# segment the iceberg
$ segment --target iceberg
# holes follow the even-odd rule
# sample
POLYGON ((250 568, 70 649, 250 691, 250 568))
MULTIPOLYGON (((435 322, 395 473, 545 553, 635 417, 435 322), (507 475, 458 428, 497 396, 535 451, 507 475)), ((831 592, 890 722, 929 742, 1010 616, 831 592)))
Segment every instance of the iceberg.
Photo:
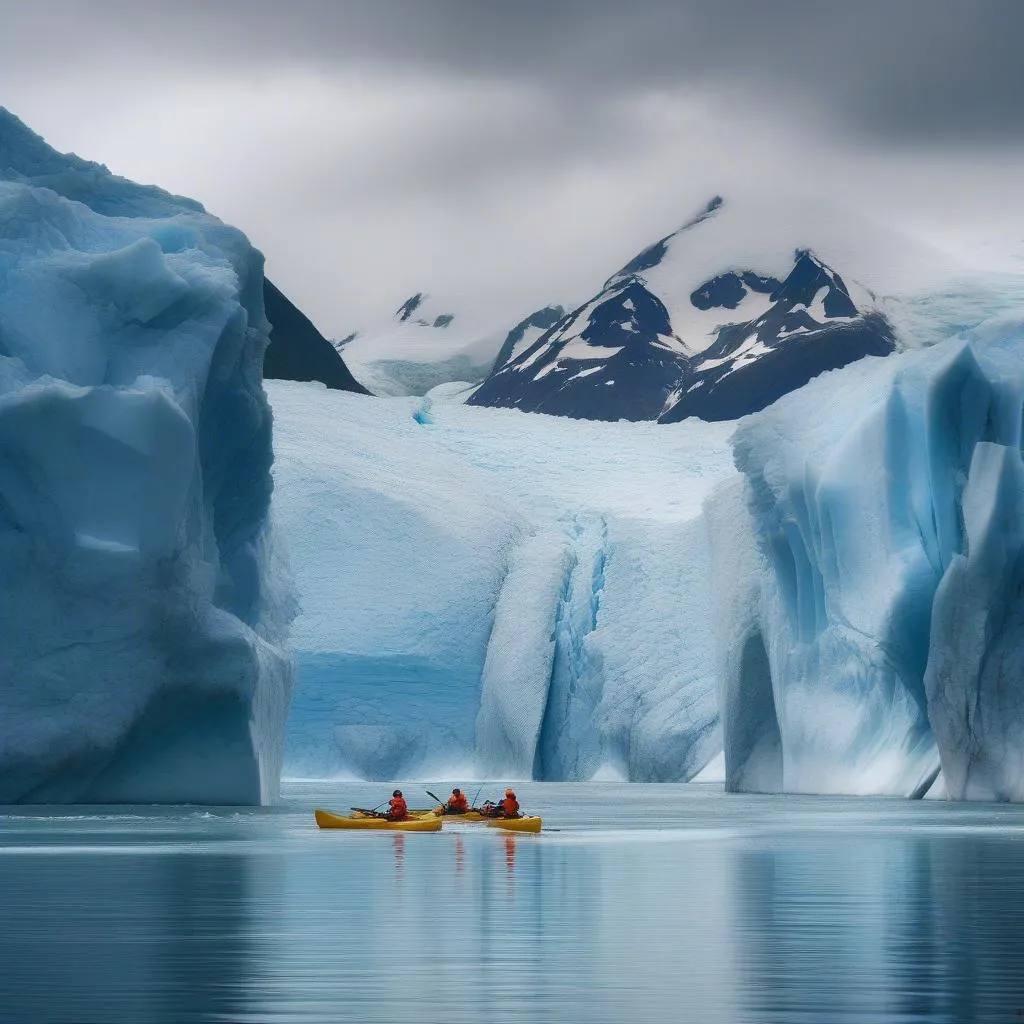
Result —
POLYGON ((262 258, 240 232, 221 223, 195 202, 119 178, 100 165, 57 153, 9 113, 0 108, 0 565, 0 802, 178 802, 246 804, 272 801, 278 782, 292 673, 284 643, 293 608, 268 521, 271 492, 271 414, 260 381, 269 329, 263 310, 262 258))
POLYGON ((761 412, 740 422, 732 441, 742 479, 721 487, 707 502, 715 567, 718 663, 727 787, 737 790, 924 795, 941 769, 946 791, 952 798, 1019 799, 1024 791, 1020 740, 1020 609, 1021 417, 1024 400, 1024 323, 1003 315, 930 348, 860 362, 820 377, 761 412))

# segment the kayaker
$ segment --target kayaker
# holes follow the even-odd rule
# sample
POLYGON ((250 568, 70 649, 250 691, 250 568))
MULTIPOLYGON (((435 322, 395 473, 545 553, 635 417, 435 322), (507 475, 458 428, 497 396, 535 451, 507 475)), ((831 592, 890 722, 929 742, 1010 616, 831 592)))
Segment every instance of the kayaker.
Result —
POLYGON ((409 818, 407 804, 401 791, 397 789, 393 793, 392 797, 389 801, 389 809, 386 815, 387 819, 393 821, 400 821, 409 818))
POLYGON ((516 818, 520 817, 520 806, 513 790, 510 788, 505 790, 505 796, 499 805, 501 812, 501 816, 508 818, 516 818))
POLYGON ((447 802, 445 808, 445 813, 451 815, 464 814, 468 812, 469 808, 469 803, 465 794, 458 788, 453 788, 452 793, 447 802))

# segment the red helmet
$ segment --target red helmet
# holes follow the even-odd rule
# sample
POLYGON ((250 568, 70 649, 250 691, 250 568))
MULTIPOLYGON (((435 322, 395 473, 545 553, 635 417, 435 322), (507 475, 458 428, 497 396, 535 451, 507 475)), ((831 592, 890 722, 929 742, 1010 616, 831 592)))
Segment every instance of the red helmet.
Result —
POLYGON ((505 790, 505 796, 507 797, 515 797, 515 795, 514 791, 510 788, 505 790))

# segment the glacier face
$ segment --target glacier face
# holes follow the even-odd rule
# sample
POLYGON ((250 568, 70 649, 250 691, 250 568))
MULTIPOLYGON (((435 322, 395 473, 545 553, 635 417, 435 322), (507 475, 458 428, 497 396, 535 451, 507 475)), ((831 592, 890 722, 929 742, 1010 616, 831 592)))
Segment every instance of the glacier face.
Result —
POLYGON ((991 319, 959 339, 834 370, 740 423, 598 423, 463 406, 444 388, 423 399, 368 400, 295 385, 270 385, 278 427, 276 514, 292 537, 303 610, 297 629, 299 684, 289 727, 287 771, 314 774, 664 780, 691 779, 723 751, 726 786, 745 791, 912 795, 1021 799, 1019 670, 1022 487, 1021 425, 1024 408, 1024 328, 1014 319, 991 319))
POLYGON ((278 580, 268 518, 271 489, 271 414, 260 381, 269 328, 262 311, 262 259, 241 233, 205 214, 199 204, 117 178, 99 165, 56 153, 13 116, 0 109, 0 565, 0 802, 160 802, 253 803, 272 800, 279 776, 292 669, 283 647, 292 598, 278 580))
POLYGON ((924 350, 859 363, 823 377, 739 425, 733 443, 744 482, 723 488, 707 502, 713 535, 753 539, 731 550, 715 542, 720 683, 728 786, 744 790, 911 794, 925 791, 941 766, 945 789, 952 798, 1021 799, 1019 578, 1020 574, 1021 417, 1024 404, 1024 326, 1016 319, 992 319, 960 337, 924 350))
POLYGON ((598 424, 468 407, 441 397, 368 399, 307 385, 267 382, 275 416, 274 516, 287 534, 302 608, 294 629, 298 678, 287 743, 286 771, 293 775, 351 774, 377 778, 451 774, 576 780, 605 775, 642 780, 686 780, 721 749, 715 689, 708 552, 701 511, 703 499, 718 481, 734 477, 726 424, 598 424))

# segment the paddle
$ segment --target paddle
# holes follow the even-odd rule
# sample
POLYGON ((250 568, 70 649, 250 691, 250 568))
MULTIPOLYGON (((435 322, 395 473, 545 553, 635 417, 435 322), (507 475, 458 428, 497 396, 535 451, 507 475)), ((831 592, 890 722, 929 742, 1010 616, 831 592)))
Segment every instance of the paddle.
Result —
POLYGON ((441 805, 442 809, 446 809, 447 806, 446 801, 442 800, 435 794, 428 790, 425 790, 425 792, 441 805))
POLYGON ((350 807, 351 810, 358 811, 365 814, 372 815, 377 815, 379 808, 385 806, 383 805, 389 801, 383 801, 374 808, 370 809, 357 807, 350 807))

